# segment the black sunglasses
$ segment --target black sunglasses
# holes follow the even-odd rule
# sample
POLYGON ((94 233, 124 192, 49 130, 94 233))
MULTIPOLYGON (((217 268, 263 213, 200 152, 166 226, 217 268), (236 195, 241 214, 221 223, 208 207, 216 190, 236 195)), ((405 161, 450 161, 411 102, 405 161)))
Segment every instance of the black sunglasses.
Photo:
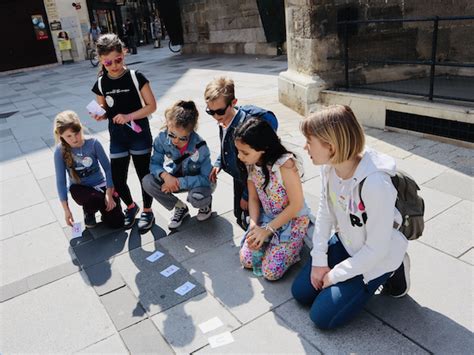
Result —
POLYGON ((228 103, 224 108, 215 110, 212 110, 207 107, 206 109, 206 113, 212 116, 216 114, 220 116, 224 115, 227 109, 231 104, 232 103, 228 103))
POLYGON ((179 141, 185 142, 189 140, 189 136, 183 136, 179 137, 174 134, 175 133, 169 132, 168 131, 168 136, 171 140, 172 139, 178 138, 179 141))

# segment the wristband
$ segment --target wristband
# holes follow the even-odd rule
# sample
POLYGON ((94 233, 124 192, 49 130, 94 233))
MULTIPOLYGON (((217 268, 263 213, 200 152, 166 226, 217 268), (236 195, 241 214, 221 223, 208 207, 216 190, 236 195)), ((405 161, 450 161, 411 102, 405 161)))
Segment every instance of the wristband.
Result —
POLYGON ((274 230, 269 224, 264 224, 262 227, 266 230, 270 231, 272 234, 276 234, 275 228, 274 230))

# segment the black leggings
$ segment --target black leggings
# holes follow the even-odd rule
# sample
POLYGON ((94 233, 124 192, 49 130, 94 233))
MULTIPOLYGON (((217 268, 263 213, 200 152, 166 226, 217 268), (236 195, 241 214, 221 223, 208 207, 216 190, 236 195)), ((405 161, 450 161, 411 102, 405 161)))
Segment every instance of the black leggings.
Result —
MULTIPOLYGON (((120 158, 115 158, 111 159, 111 167, 114 186, 120 197, 127 207, 134 202, 127 184, 128 171, 130 160, 130 156, 120 158)), ((133 162, 135 169, 140 181, 141 188, 144 206, 144 208, 151 208, 153 198, 144 191, 142 184, 143 178, 149 173, 149 169, 151 153, 141 155, 132 155, 133 162)))

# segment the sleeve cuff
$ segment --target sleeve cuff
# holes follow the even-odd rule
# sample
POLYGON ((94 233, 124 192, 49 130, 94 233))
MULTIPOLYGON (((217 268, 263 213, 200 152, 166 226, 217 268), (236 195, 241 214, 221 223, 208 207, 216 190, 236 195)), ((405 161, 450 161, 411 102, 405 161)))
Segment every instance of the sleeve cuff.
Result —
POLYGON ((180 177, 178 178, 179 182, 179 188, 182 189, 187 189, 187 185, 186 180, 182 177, 180 177))
POLYGON ((327 258, 327 254, 323 252, 312 250, 314 251, 311 251, 312 262, 312 266, 323 267, 327 267, 328 265, 327 258))

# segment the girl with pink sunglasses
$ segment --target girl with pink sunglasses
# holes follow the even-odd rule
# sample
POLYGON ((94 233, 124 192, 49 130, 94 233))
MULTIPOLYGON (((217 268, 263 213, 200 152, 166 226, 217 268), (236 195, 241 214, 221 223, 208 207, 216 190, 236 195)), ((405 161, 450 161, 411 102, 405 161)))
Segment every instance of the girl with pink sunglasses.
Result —
MULTIPOLYGON (((126 204, 124 225, 126 229, 132 228, 140 208, 132 197, 127 183, 128 169, 131 156, 140 182, 149 172, 150 159, 152 148, 152 137, 148 118, 156 109, 156 102, 148 80, 142 73, 126 68, 124 58, 124 45, 116 34, 104 34, 97 40, 97 50, 102 68, 102 72, 91 90, 97 95, 97 102, 105 109, 106 113, 100 116, 95 114, 91 115, 96 121, 108 120, 108 127, 110 135, 110 152, 112 176, 115 188, 121 199, 126 204)), ((152 198, 142 187, 143 210, 138 223, 138 228, 141 233, 145 233, 153 226, 154 216, 151 208, 152 198)))

